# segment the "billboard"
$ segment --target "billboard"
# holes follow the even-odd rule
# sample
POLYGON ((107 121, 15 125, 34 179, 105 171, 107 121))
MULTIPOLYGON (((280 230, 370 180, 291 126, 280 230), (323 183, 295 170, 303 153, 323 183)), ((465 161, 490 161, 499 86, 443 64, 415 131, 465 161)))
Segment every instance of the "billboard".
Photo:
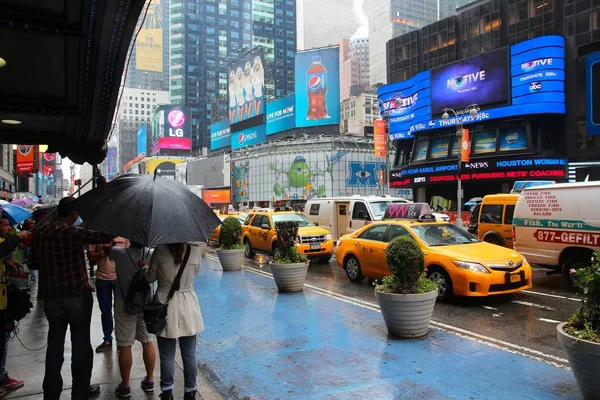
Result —
MULTIPOLYGON (((511 94, 508 105, 483 110, 474 99, 467 104, 477 103, 475 116, 469 115, 469 110, 460 109, 460 103, 456 101, 458 118, 452 116, 446 122, 435 114, 439 112, 432 107, 432 98, 434 90, 431 80, 432 71, 421 72, 409 80, 384 86, 378 89, 378 97, 384 104, 385 115, 389 117, 389 133, 392 140, 413 138, 417 132, 454 126, 461 122, 467 124, 507 117, 532 114, 566 114, 564 86, 565 71, 564 66, 564 38, 557 36, 543 36, 510 46, 510 70, 505 71, 506 75, 510 74, 511 94), (393 101, 398 97, 400 101, 393 101)), ((440 106, 455 108, 449 104, 440 106)))
POLYGON ((43 175, 51 175, 55 172, 56 166, 56 154, 54 153, 50 153, 44 152, 46 153, 41 153, 43 175))
POLYGON ((266 134, 269 135, 275 134, 280 132, 295 128, 295 95, 290 95, 286 97, 266 104, 266 134))
POLYGON ((228 79, 229 121, 230 125, 261 115, 265 114, 265 75, 263 63, 264 58, 262 49, 257 49, 228 65, 228 79))
POLYGON ((295 62, 295 85, 296 107, 295 119, 296 127, 306 127, 340 124, 340 88, 339 65, 339 47, 328 48, 296 53, 295 62))
POLYGON ((137 133, 137 149, 136 156, 145 153, 147 153, 147 145, 148 141, 147 132, 147 125, 143 124, 139 129, 137 133))
POLYGON ((257 145, 265 142, 266 138, 266 128, 265 123, 257 126, 245 129, 237 132, 231 136, 231 146, 232 150, 237 150, 249 146, 257 145))
POLYGON ((227 204, 231 202, 231 193, 230 189, 205 189, 203 194, 204 198, 203 200, 208 204, 220 204, 227 203, 227 204))
POLYGON ((229 121, 225 120, 211 125, 211 136, 210 147, 211 151, 230 146, 231 142, 231 137, 229 121))
POLYGON ((508 75, 508 51, 506 47, 492 52, 431 70, 431 108, 434 115, 443 114, 445 108, 450 108, 459 111, 475 103, 481 107, 487 105, 507 105, 509 98, 508 75))
POLYGON ((145 173, 153 175, 156 171, 157 176, 158 176, 175 180, 176 175, 176 166, 184 162, 184 159, 178 159, 172 158, 167 160, 158 158, 148 159, 145 163, 145 173))
POLYGON ((386 129, 386 125, 385 121, 381 120, 374 120, 374 153, 376 157, 382 158, 386 158, 387 154, 387 144, 386 129))
POLYGON ((587 56, 585 65, 586 73, 586 121, 587 135, 600 135, 600 52, 596 52, 587 56))
POLYGON ((112 179, 116 178, 117 172, 117 149, 115 148, 109 148, 107 152, 107 175, 108 180, 112 180, 112 179))
POLYGON ((153 116, 152 125, 152 130, 153 142, 152 153, 157 154, 161 149, 170 150, 191 150, 192 145, 191 130, 191 115, 189 107, 171 106, 165 106, 158 109, 153 116))
POLYGON ((27 174, 31 173, 35 171, 35 147, 32 145, 18 145, 16 153, 16 174, 27 174))
POLYGON ((136 50, 136 69, 141 70, 155 72, 163 72, 163 18, 161 0, 151 0, 147 10, 147 14, 145 18, 144 24, 137 37, 135 46, 136 50))

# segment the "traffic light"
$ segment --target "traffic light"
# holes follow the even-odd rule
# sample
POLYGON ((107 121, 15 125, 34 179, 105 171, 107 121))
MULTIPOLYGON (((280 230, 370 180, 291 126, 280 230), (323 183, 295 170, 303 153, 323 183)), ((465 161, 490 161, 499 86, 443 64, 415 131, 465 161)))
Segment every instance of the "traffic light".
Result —
POLYGON ((74 181, 74 185, 79 186, 81 186, 82 182, 81 179, 77 179, 74 181))
POLYGON ((239 188, 241 185, 241 181, 239 180, 236 181, 236 186, 239 188))

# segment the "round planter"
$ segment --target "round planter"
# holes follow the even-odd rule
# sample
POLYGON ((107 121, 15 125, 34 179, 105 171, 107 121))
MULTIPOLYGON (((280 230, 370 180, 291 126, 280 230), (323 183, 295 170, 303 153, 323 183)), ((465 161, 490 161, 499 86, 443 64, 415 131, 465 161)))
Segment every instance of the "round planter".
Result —
POLYGON ((277 286, 280 292, 295 292, 302 291, 304 287, 304 283, 308 269, 308 262, 297 263, 293 264, 280 264, 273 262, 270 263, 271 270, 277 286))
POLYGON ((436 299, 438 295, 437 290, 421 294, 404 294, 382 293, 375 290, 375 295, 379 304, 387 329, 390 335, 405 338, 416 338, 421 337, 427 334, 429 323, 433 312, 436 299))
POLYGON ((205 257, 207 249, 207 243, 203 242, 201 242, 200 245, 201 253, 201 257, 205 257))
POLYGON ((217 250, 217 254, 223 270, 226 271, 237 271, 241 270, 244 260, 244 249, 235 249, 233 250, 217 250))
POLYGON ((586 400, 600 399, 600 370, 597 365, 600 365, 600 344, 584 340, 580 340, 566 333, 563 329, 567 322, 557 325, 557 337, 563 348, 573 372, 579 387, 586 400))

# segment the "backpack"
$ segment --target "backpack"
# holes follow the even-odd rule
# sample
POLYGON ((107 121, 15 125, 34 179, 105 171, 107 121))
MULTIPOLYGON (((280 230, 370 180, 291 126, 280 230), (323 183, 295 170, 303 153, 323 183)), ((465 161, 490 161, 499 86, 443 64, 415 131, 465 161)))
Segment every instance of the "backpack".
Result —
POLYGON ((139 314, 143 314, 144 306, 150 301, 151 295, 151 288, 149 283, 145 280, 140 271, 137 271, 133 278, 125 296, 121 288, 121 290, 124 300, 125 311, 129 314, 134 315, 139 314))

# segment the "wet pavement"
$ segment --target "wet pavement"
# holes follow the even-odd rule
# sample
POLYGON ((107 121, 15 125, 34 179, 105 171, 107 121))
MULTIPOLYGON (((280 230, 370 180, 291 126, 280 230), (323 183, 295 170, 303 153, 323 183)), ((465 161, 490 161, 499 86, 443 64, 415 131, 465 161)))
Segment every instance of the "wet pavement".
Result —
MULTIPOLYGON (((580 393, 571 372, 531 358, 496 348, 496 343, 443 332, 435 323, 427 338, 419 340, 397 340, 388 336, 380 313, 372 304, 373 286, 350 284, 334 264, 311 266, 307 290, 297 294, 279 294, 272 278, 255 268, 224 274, 214 256, 209 255, 195 287, 203 309, 206 329, 201 337, 198 352, 205 373, 225 398, 279 399, 391 399, 581 399, 580 393)), ((491 312, 480 304, 451 304, 436 305, 436 320, 443 318, 455 324, 469 319, 483 331, 502 331, 508 340, 526 333, 534 336, 543 334, 527 325, 544 314, 544 310, 515 303, 510 298, 493 307, 503 307, 501 313, 517 312, 521 315, 512 319, 488 316, 491 312)))

